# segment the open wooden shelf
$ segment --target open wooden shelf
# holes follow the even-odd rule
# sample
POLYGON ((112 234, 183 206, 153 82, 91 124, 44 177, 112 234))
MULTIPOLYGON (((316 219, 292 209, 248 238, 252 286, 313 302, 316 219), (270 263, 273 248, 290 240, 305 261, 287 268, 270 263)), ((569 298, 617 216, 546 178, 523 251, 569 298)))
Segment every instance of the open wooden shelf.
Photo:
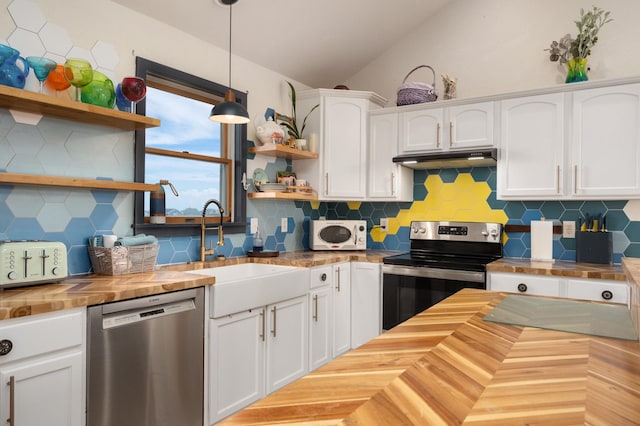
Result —
POLYGON ((262 146, 252 147, 249 148, 249 153, 265 155, 293 160, 306 159, 316 159, 320 156, 316 153, 293 148, 280 144, 267 144, 262 146))
POLYGON ((69 187, 74 188, 98 189, 122 191, 156 191, 160 189, 160 184, 149 184, 134 182, 127 182, 107 180, 68 177, 50 176, 10 173, 0 173, 0 184, 28 185, 43 186, 69 187))
POLYGON ((248 193, 248 198, 253 199, 284 199, 289 200, 312 201, 319 199, 316 194, 308 193, 286 192, 258 192, 248 193))
POLYGON ((14 110, 66 119, 96 125, 106 126, 126 130, 138 130, 160 126, 160 120, 158 119, 79 102, 6 86, 0 84, 0 107, 14 110))

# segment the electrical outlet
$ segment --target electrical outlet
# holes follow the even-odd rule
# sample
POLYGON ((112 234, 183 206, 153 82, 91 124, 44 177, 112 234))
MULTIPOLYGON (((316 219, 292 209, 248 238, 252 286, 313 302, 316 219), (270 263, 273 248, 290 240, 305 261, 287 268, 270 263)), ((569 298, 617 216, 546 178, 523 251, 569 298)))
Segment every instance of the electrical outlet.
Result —
POLYGON ((388 226, 388 218, 381 218, 380 221, 380 227, 383 232, 387 232, 388 226))
POLYGON ((562 233, 563 238, 575 238, 576 226, 576 222, 574 221, 564 221, 562 222, 563 230, 562 228, 563 233, 563 235, 562 233))
POLYGON ((285 233, 288 232, 288 219, 287 217, 283 217, 282 219, 281 217, 281 232, 285 233))
POLYGON ((252 217, 250 220, 250 232, 251 234, 255 234, 258 230, 258 218, 252 217))

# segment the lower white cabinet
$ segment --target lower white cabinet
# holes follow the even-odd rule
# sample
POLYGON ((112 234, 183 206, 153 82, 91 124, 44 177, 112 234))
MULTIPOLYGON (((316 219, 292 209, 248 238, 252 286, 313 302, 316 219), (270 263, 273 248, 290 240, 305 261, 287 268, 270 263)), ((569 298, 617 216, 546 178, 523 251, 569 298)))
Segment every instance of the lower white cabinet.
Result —
POLYGON ((374 338, 380 334, 381 330, 381 265, 378 263, 364 262, 351 262, 351 347, 354 349, 374 338))
POLYGON ((557 296, 555 297, 565 296, 561 292, 561 281, 559 278, 515 273, 496 273, 490 272, 488 276, 487 288, 490 290, 504 292, 526 294, 545 296, 557 296))
POLYGON ((333 349, 332 353, 334 358, 350 350, 351 346, 351 287, 350 262, 333 265, 333 349))
POLYGON ((309 301, 310 305, 309 334, 309 370, 312 371, 330 361, 333 357, 332 349, 333 343, 333 311, 332 294, 333 290, 331 286, 332 265, 318 267, 312 268, 310 272, 310 286, 309 301))
POLYGON ((308 302, 307 295, 270 305, 210 320, 209 413, 211 423, 216 422, 302 376, 308 372, 308 335, 307 328, 308 302))
POLYGON ((85 424, 85 331, 86 313, 85 309, 80 308, 66 311, 5 320, 0 323, 0 345, 6 353, 0 356, 0 418, 8 424, 19 426, 48 425, 63 426, 80 426, 85 424))
POLYGON ((597 301, 624 304, 630 304, 630 289, 628 284, 623 281, 596 279, 583 279, 560 277, 554 277, 515 273, 489 272, 487 288, 493 291, 546 296, 565 297, 573 299, 597 301))

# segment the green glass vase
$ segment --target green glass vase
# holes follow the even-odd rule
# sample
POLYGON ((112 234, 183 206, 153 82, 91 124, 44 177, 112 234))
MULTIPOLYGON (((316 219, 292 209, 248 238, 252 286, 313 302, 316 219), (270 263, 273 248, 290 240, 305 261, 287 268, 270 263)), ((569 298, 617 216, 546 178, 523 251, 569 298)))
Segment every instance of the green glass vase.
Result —
POLYGON ((570 83, 584 81, 588 81, 587 70, 587 58, 574 58, 567 61, 567 75, 565 83, 570 83))

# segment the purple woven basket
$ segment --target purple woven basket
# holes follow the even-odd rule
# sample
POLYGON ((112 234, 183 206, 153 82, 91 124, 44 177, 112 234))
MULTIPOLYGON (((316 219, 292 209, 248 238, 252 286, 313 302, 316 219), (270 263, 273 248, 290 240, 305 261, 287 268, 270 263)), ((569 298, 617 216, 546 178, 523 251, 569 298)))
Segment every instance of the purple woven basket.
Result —
POLYGON ((438 93, 435 87, 435 72, 432 67, 425 65, 420 65, 411 70, 405 77, 401 86, 399 87, 397 95, 397 106, 416 104, 436 101, 438 97, 438 93), (433 80, 432 84, 429 84, 417 82, 412 82, 406 83, 407 78, 415 71, 421 68, 429 68, 433 74, 433 80))

